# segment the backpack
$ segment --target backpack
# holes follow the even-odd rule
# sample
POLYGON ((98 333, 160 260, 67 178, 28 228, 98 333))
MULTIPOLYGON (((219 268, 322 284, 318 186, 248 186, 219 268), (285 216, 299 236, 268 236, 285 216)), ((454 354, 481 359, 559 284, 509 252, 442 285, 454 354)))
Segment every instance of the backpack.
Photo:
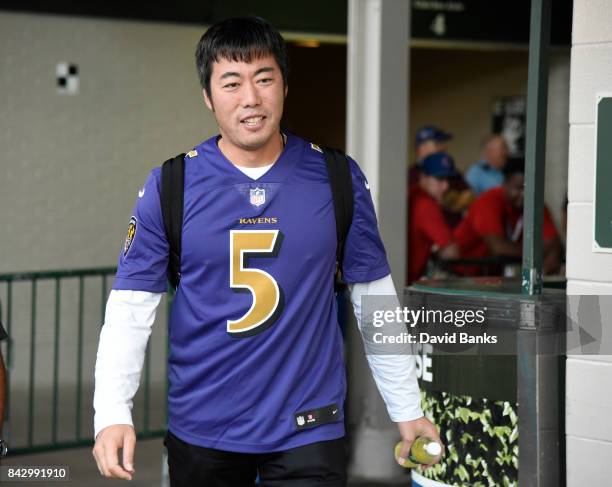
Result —
MULTIPOLYGON (((183 212, 184 168, 185 152, 163 162, 162 168, 160 199, 165 231, 170 247, 168 269, 168 280, 175 291, 178 287, 180 280, 180 265, 183 212)), ((350 168, 346 154, 340 150, 320 146, 326 162, 327 171, 332 192, 335 215, 337 240, 336 257, 336 269, 334 289, 337 294, 346 287, 341 278, 341 265, 344 255, 344 246, 352 220, 353 212, 353 192, 350 168)))

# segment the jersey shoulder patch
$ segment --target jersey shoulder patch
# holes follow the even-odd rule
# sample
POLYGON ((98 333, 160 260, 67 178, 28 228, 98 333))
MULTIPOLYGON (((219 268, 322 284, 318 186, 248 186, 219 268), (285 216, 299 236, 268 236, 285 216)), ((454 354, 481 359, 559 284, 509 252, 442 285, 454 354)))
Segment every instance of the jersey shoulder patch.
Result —
POLYGON ((137 224, 137 220, 135 216, 132 216, 129 222, 128 229, 124 245, 123 256, 126 257, 135 238, 136 234, 137 224))
POLYGON ((312 149, 317 151, 321 153, 323 153, 322 149, 317 144, 311 143, 310 144, 310 145, 312 149))
POLYGON ((197 150, 193 149, 187 153, 187 157, 192 158, 199 156, 197 150))

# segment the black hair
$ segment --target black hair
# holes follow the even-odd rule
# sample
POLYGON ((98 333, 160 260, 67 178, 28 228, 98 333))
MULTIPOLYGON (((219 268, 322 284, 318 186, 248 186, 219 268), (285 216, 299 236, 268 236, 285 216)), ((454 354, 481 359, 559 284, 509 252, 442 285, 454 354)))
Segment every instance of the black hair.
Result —
POLYGON ((280 68, 284 83, 287 87, 288 67, 287 50, 283 39, 278 30, 265 20, 259 17, 240 17, 224 20, 210 27, 202 36, 197 45, 195 56, 197 69, 201 86, 205 89, 207 96, 211 98, 210 82, 213 63, 222 58, 230 60, 250 63, 254 59, 265 55, 272 54, 280 68))
POLYGON ((524 175, 525 169, 525 163, 523 158, 510 158, 507 162, 503 169, 504 177, 506 181, 513 175, 519 173, 524 175))

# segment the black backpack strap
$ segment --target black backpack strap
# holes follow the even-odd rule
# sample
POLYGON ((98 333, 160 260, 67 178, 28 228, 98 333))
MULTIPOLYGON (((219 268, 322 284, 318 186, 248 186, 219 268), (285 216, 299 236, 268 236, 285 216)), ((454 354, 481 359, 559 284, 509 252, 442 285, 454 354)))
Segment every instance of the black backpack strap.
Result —
POLYGON ((353 217, 353 191, 351 173, 348 159, 345 153, 337 149, 325 147, 321 147, 325 158, 334 205, 337 239, 336 259, 337 263, 336 278, 336 283, 335 287, 337 292, 342 289, 341 271, 344 255, 344 249, 345 243, 353 217))
POLYGON ((184 162, 185 154, 183 153, 164 162, 162 166, 160 199, 165 231, 169 246, 168 280, 176 291, 180 280, 180 268, 182 227, 183 221, 184 167, 184 162))

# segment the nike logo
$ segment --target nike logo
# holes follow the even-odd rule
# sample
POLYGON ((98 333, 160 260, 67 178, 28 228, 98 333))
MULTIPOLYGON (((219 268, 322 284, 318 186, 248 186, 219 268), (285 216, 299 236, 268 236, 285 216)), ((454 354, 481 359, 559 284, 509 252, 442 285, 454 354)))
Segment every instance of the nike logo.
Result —
POLYGON ((367 190, 370 190, 370 187, 368 181, 367 183, 367 179, 365 182, 365 186, 367 190))
POLYGON ((138 194, 139 198, 142 198, 144 196, 145 192, 145 188, 144 188, 140 190, 138 194))
POLYGON ((332 411, 332 415, 335 415, 338 411, 339 410, 335 409, 332 411))

